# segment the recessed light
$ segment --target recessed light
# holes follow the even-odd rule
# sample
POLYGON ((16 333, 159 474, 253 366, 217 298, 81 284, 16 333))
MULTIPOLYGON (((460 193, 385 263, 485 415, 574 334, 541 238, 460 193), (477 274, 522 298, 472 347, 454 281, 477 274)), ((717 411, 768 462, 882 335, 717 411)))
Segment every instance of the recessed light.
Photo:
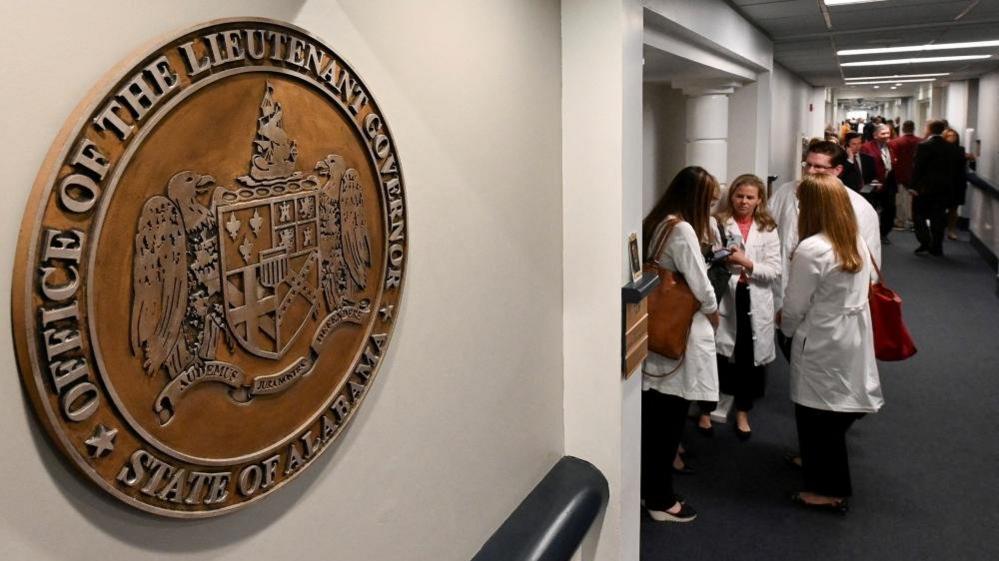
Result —
POLYGON ((891 86, 891 88, 889 89, 896 90, 897 88, 897 86, 891 86))
POLYGON ((853 85, 858 84, 862 85, 881 84, 891 84, 898 85, 902 83, 911 83, 932 82, 936 80, 933 78, 928 78, 926 79, 918 79, 896 80, 884 80, 862 81, 857 81, 847 82, 848 85, 853 85))
POLYGON ((999 40, 953 43, 943 43, 880 48, 858 49, 849 49, 837 51, 838 55, 842 56, 872 54, 881 54, 907 52, 918 52, 944 50, 963 49, 990 47, 999 46, 999 40))
POLYGON ((895 86, 900 86, 903 84, 901 83, 895 83, 895 86))
POLYGON ((886 1, 884 0, 824 0, 824 3, 828 6, 848 5, 850 4, 867 3, 886 1))
POLYGON ((878 85, 874 85, 873 87, 874 89, 878 89, 881 87, 878 85))
POLYGON ((895 74, 891 75, 856 77, 849 77, 844 79, 848 81, 857 80, 867 80, 890 79, 913 78, 933 77, 940 76, 946 76, 950 74, 949 72, 943 72, 939 73, 910 74, 902 75, 895 74))
POLYGON ((991 58, 992 55, 960 55, 958 56, 930 57, 918 58, 897 59, 864 61, 841 63, 842 67, 853 66, 874 66, 898 64, 909 64, 968 60, 984 59, 991 58))

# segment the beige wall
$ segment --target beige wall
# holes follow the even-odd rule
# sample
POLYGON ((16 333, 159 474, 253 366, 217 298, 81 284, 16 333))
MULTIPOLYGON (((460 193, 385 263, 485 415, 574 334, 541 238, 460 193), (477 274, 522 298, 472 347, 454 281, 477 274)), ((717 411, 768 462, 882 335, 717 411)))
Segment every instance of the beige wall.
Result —
POLYGON ((405 174, 409 209, 410 250, 404 299, 392 343, 375 386, 343 440, 306 473, 267 501, 220 519, 189 522, 155 519, 114 503, 63 464, 37 426, 17 382, 8 305, 0 306, 0 358, 6 366, 6 391, 0 392, 0 421, 4 458, 0 465, 0 542, 7 559, 230 559, 427 560, 468 559, 563 452, 560 87, 560 14, 558 1, 306 1, 244 0, 129 2, 96 0, 88 2, 21 2, 7 8, 0 35, 6 73, 2 91, 5 200, 0 221, 0 287, 7 298, 21 214, 39 165, 63 120, 101 74, 150 38, 214 18, 248 15, 285 19, 314 32, 351 63, 377 98, 394 133, 405 174))

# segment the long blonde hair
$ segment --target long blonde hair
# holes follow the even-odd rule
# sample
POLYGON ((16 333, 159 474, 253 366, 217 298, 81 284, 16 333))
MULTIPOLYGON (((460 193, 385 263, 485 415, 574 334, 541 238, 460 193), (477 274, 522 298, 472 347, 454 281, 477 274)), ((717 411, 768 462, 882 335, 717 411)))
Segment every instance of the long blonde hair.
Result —
POLYGON ((844 272, 856 273, 861 270, 863 262, 857 246, 858 226, 855 214, 846 189, 837 177, 824 174, 805 175, 798 188, 799 209, 798 229, 799 241, 819 233, 824 233, 831 243, 838 263, 844 272))
POLYGON ((732 199, 737 189, 742 186, 750 185, 756 187, 758 194, 759 202, 755 209, 753 218, 762 231, 773 231, 777 226, 776 221, 769 212, 767 200, 766 187, 761 178, 753 174, 741 174, 733 180, 728 190, 725 203, 716 215, 718 222, 723 224, 734 215, 732 199))

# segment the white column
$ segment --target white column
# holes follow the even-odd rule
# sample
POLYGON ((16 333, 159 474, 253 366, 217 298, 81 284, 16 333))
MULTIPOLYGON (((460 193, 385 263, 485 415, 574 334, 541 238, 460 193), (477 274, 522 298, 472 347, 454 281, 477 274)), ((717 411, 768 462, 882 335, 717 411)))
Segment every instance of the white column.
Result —
POLYGON ((735 90, 731 88, 708 90, 689 90, 685 88, 683 93, 688 96, 686 102, 686 166, 695 165, 703 167, 721 183, 728 182, 728 122, 729 102, 728 95, 735 90))

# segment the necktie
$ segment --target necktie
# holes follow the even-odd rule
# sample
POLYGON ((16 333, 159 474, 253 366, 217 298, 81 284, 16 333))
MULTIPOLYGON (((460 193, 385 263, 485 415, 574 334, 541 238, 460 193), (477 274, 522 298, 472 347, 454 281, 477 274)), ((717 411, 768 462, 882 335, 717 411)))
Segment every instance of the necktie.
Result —
POLYGON ((881 153, 885 168, 886 173, 892 170, 891 159, 889 149, 886 143, 881 146, 881 153))

